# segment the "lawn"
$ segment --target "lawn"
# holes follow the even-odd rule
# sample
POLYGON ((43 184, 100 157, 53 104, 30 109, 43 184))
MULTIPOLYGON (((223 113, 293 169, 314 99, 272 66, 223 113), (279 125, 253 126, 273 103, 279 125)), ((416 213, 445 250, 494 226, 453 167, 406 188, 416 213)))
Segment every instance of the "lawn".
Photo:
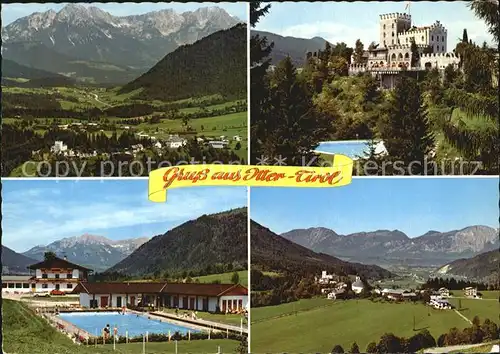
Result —
MULTIPOLYGON (((246 321, 241 314, 218 314, 198 311, 197 315, 199 319, 210 321, 218 323, 227 324, 239 327, 241 326, 241 320, 243 317, 243 326, 246 326, 246 321)), ((175 314, 175 309, 170 309, 164 308, 166 309, 162 309, 163 312, 171 314, 175 314)), ((184 310, 179 310, 179 314, 182 314, 184 310)))
POLYGON ((492 299, 480 299, 450 298, 449 302, 455 306, 456 306, 460 313, 472 321, 475 316, 478 316, 482 323, 486 317, 500 325, 499 317, 498 315, 500 312, 500 304, 498 300, 492 299), (458 307, 461 302, 461 308, 458 307))
MULTIPOLYGON (((84 346, 79 346, 75 344, 66 336, 56 330, 43 319, 37 316, 23 303, 11 300, 3 300, 2 309, 3 349, 5 353, 28 354, 36 353, 41 354, 105 354, 109 353, 120 354, 131 354, 142 353, 142 343, 117 344, 114 351, 112 345, 84 346)), ((236 340, 194 340, 192 341, 178 341, 177 348, 179 353, 216 353, 219 346, 222 353, 234 353, 239 344, 236 340)), ((175 353, 175 342, 162 342, 160 343, 146 343, 146 354, 175 353)))
MULTIPOLYGON (((228 283, 232 283, 232 277, 234 273, 235 272, 229 272, 227 273, 217 274, 213 274, 204 276, 194 277, 193 280, 197 279, 199 282, 204 283, 211 283, 215 281, 220 281, 220 283, 226 284, 228 283)), ((243 271, 239 271, 237 272, 239 276, 239 283, 248 288, 248 272, 249 271, 245 270, 243 271)))
POLYGON ((446 332, 452 327, 464 328, 468 326, 467 322, 460 317, 453 311, 444 311, 434 310, 422 304, 404 303, 371 302, 370 300, 362 300, 332 301, 330 306, 320 306, 330 300, 323 299, 310 299, 297 302, 295 306, 303 311, 293 312, 293 303, 269 307, 256 308, 251 310, 252 330, 252 352, 329 352, 337 343, 348 349, 355 341, 363 352, 371 341, 378 341, 383 333, 391 332, 399 336, 409 337, 416 333, 413 328, 414 316, 416 329, 427 329, 436 337, 446 332), (289 314, 287 316, 276 318, 276 316, 289 314))

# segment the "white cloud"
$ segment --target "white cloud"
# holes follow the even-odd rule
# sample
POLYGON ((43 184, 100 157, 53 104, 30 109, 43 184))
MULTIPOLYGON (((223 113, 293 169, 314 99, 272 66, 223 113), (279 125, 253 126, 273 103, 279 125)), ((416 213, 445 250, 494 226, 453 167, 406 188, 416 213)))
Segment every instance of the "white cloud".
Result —
MULTIPOLYGON (((4 217, 2 221, 3 237, 4 245, 22 251, 39 244, 47 244, 65 237, 81 235, 88 230, 102 230, 101 234, 106 235, 107 230, 115 228, 131 227, 157 223, 169 222, 175 224, 179 224, 187 220, 193 219, 205 214, 223 211, 232 208, 246 206, 246 188, 208 188, 198 189, 194 187, 186 189, 169 190, 166 203, 153 203, 148 201, 145 193, 113 195, 109 198, 101 198, 101 196, 89 197, 82 201, 70 199, 53 198, 52 190, 46 189, 33 189, 22 192, 24 196, 31 195, 28 199, 23 198, 17 193, 10 192, 5 195, 2 204, 4 217)), ((91 187, 88 193, 92 193, 91 187)))

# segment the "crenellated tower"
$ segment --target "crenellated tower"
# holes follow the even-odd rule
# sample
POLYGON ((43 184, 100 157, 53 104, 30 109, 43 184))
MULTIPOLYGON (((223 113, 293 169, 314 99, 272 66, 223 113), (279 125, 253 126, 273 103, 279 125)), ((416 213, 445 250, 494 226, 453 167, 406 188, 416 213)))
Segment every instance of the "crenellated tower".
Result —
POLYGON ((404 13, 391 13, 380 15, 380 47, 387 47, 392 45, 403 44, 399 42, 399 34, 410 29, 411 27, 411 15, 404 13))

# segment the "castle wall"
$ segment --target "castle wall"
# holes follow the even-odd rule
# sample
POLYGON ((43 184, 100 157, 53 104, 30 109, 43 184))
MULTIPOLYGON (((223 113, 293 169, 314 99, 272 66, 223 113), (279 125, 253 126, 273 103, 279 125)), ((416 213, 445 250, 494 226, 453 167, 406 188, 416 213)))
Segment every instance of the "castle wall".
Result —
POLYGON ((393 13, 387 14, 380 15, 380 24, 379 39, 380 47, 386 47, 390 45, 398 44, 398 33, 399 33, 408 29, 411 27, 411 16, 407 14, 403 13, 393 13))

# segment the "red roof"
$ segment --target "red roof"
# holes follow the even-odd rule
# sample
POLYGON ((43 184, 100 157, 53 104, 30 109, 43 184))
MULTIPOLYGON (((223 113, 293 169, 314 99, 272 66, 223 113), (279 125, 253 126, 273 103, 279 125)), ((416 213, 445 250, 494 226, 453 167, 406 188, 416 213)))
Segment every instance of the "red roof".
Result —
POLYGON ((240 284, 217 284, 195 283, 176 283, 154 282, 81 282, 74 288, 73 293, 104 294, 124 294, 147 293, 157 293, 187 295, 211 296, 248 295, 248 289, 240 284))
POLYGON ((28 268, 33 270, 37 269, 41 269, 46 268, 44 269, 57 268, 64 268, 77 269, 82 270, 91 271, 91 269, 87 268, 57 257, 47 260, 28 266, 28 268))

